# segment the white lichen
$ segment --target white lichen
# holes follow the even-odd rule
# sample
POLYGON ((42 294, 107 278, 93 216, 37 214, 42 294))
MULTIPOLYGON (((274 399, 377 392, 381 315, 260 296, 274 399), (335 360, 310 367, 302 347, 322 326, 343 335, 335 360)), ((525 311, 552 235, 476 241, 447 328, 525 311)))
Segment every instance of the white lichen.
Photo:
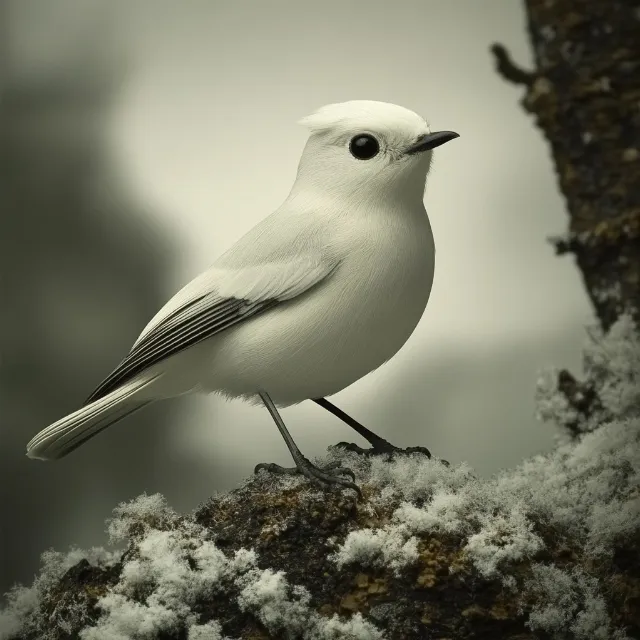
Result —
POLYGON ((558 387, 559 369, 549 368, 541 372, 537 385, 536 394, 537 417, 544 421, 551 421, 562 427, 571 424, 577 425, 581 431, 592 431, 614 417, 619 420, 640 414, 640 338, 633 320, 629 314, 622 314, 606 335, 597 327, 588 328, 583 360, 583 374, 584 384, 591 389, 600 400, 602 407, 602 411, 594 411, 585 422, 558 387))
POLYGON ((128 502, 123 502, 114 509, 113 518, 108 521, 107 531, 110 543, 116 543, 127 539, 130 535, 132 526, 141 527, 143 532, 151 528, 160 528, 164 529, 171 528, 178 522, 178 514, 169 507, 164 497, 160 493, 149 495, 145 493, 128 502))
POLYGON ((556 36, 556 31, 554 27, 550 25, 544 25, 540 30, 542 37, 545 41, 550 42, 554 40, 556 36))
POLYGON ((384 636, 370 623, 364 620, 360 614, 356 614, 348 621, 341 621, 336 614, 331 618, 325 618, 310 608, 311 595, 303 586, 290 586, 282 572, 275 572, 269 569, 263 570, 254 569, 237 581, 242 587, 238 600, 241 609, 253 612, 270 632, 277 637, 290 638, 302 638, 306 640, 383 640, 384 636))
MULTIPOLYGON (((119 554, 97 546, 86 551, 73 547, 65 553, 48 550, 41 555, 41 570, 31 587, 16 585, 6 595, 8 604, 0 613, 0 640, 7 640, 20 633, 37 633, 42 640, 54 637, 55 629, 51 631, 41 617, 38 610, 40 603, 68 570, 82 560, 86 560, 93 566, 104 568, 112 566, 119 558, 119 554)), ((67 625, 74 620, 63 619, 53 619, 50 624, 67 625)), ((77 620, 83 621, 86 611, 76 611, 77 620)))
POLYGON ((211 621, 201 625, 198 624, 194 625, 189 628, 187 640, 234 640, 223 635, 221 625, 215 621, 211 621))
POLYGON ((418 560, 417 538, 410 535, 407 528, 401 525, 391 526, 376 530, 368 529, 357 530, 349 533, 345 541, 331 558, 341 567, 346 564, 357 563, 367 566, 387 566, 399 572, 400 569, 418 560))
POLYGON ((558 385, 560 372, 559 368, 549 367, 539 373, 535 391, 536 409, 535 415, 537 419, 543 422, 553 422, 557 425, 564 427, 568 425, 577 425, 581 417, 576 408, 571 404, 566 396, 560 390, 558 385))
MULTIPOLYGON (((558 638, 623 640, 624 634, 612 627, 599 580, 585 571, 587 566, 604 566, 611 558, 616 544, 640 536, 640 342, 630 318, 624 316, 607 333, 590 331, 584 357, 585 380, 600 398, 604 409, 590 418, 592 428, 548 454, 534 456, 512 470, 505 470, 483 481, 465 463, 449 467, 420 455, 398 457, 392 461, 333 450, 328 457, 354 469, 357 483, 368 486, 369 501, 361 507, 372 514, 381 507, 391 508, 392 520, 380 528, 353 529, 327 546, 337 567, 356 564, 386 568, 398 574, 418 561, 420 540, 431 535, 453 535, 463 540, 463 550, 469 564, 484 578, 500 580, 506 589, 520 593, 523 602, 533 602, 527 625, 558 638), (583 565, 562 567, 535 563, 544 545, 543 528, 551 529, 557 539, 570 540, 583 565), (514 578, 513 565, 532 560, 530 577, 523 582, 514 578)), ((131 544, 116 582, 98 601, 101 617, 91 626, 81 605, 62 616, 57 611, 45 618, 39 606, 66 571, 83 558, 104 569, 119 561, 121 553, 99 550, 44 553, 42 570, 31 588, 15 587, 8 596, 8 605, 0 614, 0 639, 9 640, 21 633, 47 640, 81 625, 80 640, 152 640, 162 633, 186 634, 190 640, 224 640, 222 623, 196 615, 197 605, 219 596, 235 598, 239 608, 261 622, 274 637, 310 640, 383 640, 385 634, 359 614, 346 619, 322 616, 312 608, 310 592, 301 585, 291 584, 283 572, 258 567, 256 552, 245 548, 228 555, 218 548, 205 527, 196 523, 192 516, 178 516, 160 495, 143 496, 117 507, 108 528, 111 541, 131 544)), ((542 413, 564 425, 570 411, 549 381, 542 413)), ((261 483, 261 490, 279 493, 283 487, 303 486, 304 479, 261 474, 252 482, 261 483)), ((393 615, 393 609, 380 604, 370 612, 377 621, 393 615)), ((250 499, 251 483, 223 501, 250 499)), ((308 486, 300 494, 302 501, 318 493, 308 486)))
MULTIPOLYGON (((597 331, 590 331, 585 349, 585 378, 599 395, 605 409, 592 417, 592 431, 584 433, 576 442, 565 442, 548 455, 539 455, 525 461, 516 469, 502 471, 486 481, 479 481, 465 465, 449 468, 417 456, 387 462, 371 461, 366 480, 376 487, 376 501, 389 503, 399 498, 404 500, 393 513, 393 523, 380 529, 351 532, 331 556, 341 565, 351 561, 365 566, 385 563, 396 570, 413 562, 414 554, 401 552, 409 541, 413 544, 416 534, 435 533, 452 533, 465 536, 464 551, 477 571, 486 577, 499 577, 505 586, 516 587, 508 572, 511 564, 534 557, 545 545, 534 529, 534 522, 553 527, 556 533, 580 544, 585 555, 601 561, 611 556, 617 542, 640 534, 640 342, 631 318, 625 315, 605 335, 597 331)), ((584 597, 574 607, 561 603, 557 606, 564 616, 553 614, 558 625, 578 638, 597 637, 609 628, 609 619, 602 601, 591 594, 588 607, 584 597)), ((577 416, 557 387, 557 372, 547 375, 546 391, 539 411, 545 418, 554 418, 561 427, 577 416)), ((542 619, 552 617, 553 606, 543 599, 543 607, 536 610, 531 622, 544 629, 542 619)), ((592 578, 574 578, 579 585, 594 584, 592 578)), ((358 465, 356 458, 345 456, 345 466, 358 465)), ((608 637, 622 638, 623 634, 612 632, 608 637)))
POLYGON ((578 568, 567 570, 548 565, 534 564, 532 568, 532 576, 525 585, 529 595, 536 597, 539 601, 530 612, 527 624, 532 630, 548 632, 553 637, 564 637, 568 630, 576 640, 629 640, 624 632, 612 628, 608 617, 606 604, 600 592, 597 580, 578 568))

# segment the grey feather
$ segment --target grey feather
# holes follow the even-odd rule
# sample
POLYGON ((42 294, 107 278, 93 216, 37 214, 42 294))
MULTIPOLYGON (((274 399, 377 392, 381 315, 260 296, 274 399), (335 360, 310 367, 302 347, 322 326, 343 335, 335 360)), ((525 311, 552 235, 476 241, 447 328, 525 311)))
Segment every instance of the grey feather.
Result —
POLYGON ((85 402, 85 406, 103 397, 151 366, 227 329, 237 323, 263 312, 277 304, 279 300, 269 299, 254 303, 247 300, 232 298, 221 298, 213 294, 200 296, 179 307, 140 339, 121 363, 97 388, 85 402))
POLYGON ((56 454, 50 454, 50 459, 59 459, 66 456, 90 439, 94 437, 115 423, 147 406, 152 402, 148 401, 143 403, 129 407, 123 407, 120 411, 111 414, 100 423, 95 425, 92 429, 82 430, 78 430, 78 433, 73 436, 66 441, 61 438, 56 441, 56 454))
POLYGON ((180 291, 160 310, 143 331, 129 353, 113 372, 101 383, 85 402, 85 406, 105 396, 150 367, 241 322, 262 313, 280 302, 296 297, 330 275, 337 266, 338 262, 324 259, 320 254, 307 252, 292 260, 277 262, 267 262, 241 269, 213 267, 194 279, 180 291))

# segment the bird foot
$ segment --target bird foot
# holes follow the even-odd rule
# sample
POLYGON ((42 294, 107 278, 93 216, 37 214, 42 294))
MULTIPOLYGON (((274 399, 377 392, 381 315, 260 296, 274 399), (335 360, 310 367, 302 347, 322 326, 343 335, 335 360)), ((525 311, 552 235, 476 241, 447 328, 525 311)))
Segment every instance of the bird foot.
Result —
POLYGON ((327 489, 331 487, 349 488, 354 490, 361 499, 362 495, 360 488, 353 482, 346 479, 341 476, 348 475, 355 481, 355 475, 351 469, 342 466, 336 461, 332 462, 321 468, 314 465, 307 459, 303 457, 297 467, 284 467, 274 463, 260 463, 254 468, 254 473, 258 473, 261 469, 275 474, 286 475, 293 475, 302 474, 315 486, 322 489, 327 489))
MULTIPOLYGON (((396 456, 410 455, 416 453, 424 455, 430 459, 432 456, 430 451, 425 447, 418 446, 403 448, 397 447, 385 440, 381 439, 380 442, 369 448, 363 448, 354 443, 340 442, 334 447, 347 451, 353 452, 367 457, 387 455, 392 459, 396 456)), ((449 467, 449 462, 440 458, 439 461, 449 467)))

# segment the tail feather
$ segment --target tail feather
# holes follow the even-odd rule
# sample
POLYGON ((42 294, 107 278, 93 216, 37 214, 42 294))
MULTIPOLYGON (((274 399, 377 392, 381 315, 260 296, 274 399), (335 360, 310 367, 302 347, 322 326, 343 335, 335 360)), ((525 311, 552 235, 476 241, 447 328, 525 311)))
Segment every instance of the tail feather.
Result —
POLYGON ((81 408, 49 426, 37 434, 27 445, 27 457, 45 460, 59 459, 70 453, 82 444, 108 427, 152 402, 148 399, 137 399, 136 395, 156 378, 152 378, 127 385, 114 391, 102 398, 81 408))

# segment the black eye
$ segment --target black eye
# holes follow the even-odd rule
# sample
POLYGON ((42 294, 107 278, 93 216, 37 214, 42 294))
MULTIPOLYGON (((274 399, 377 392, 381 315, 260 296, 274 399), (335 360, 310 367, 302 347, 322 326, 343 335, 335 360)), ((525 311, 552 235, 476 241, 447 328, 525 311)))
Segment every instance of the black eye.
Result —
POLYGON ((379 153, 380 147, 378 141, 371 134, 359 134, 352 139, 349 146, 350 153, 357 159, 362 160, 367 160, 373 158, 379 153))

